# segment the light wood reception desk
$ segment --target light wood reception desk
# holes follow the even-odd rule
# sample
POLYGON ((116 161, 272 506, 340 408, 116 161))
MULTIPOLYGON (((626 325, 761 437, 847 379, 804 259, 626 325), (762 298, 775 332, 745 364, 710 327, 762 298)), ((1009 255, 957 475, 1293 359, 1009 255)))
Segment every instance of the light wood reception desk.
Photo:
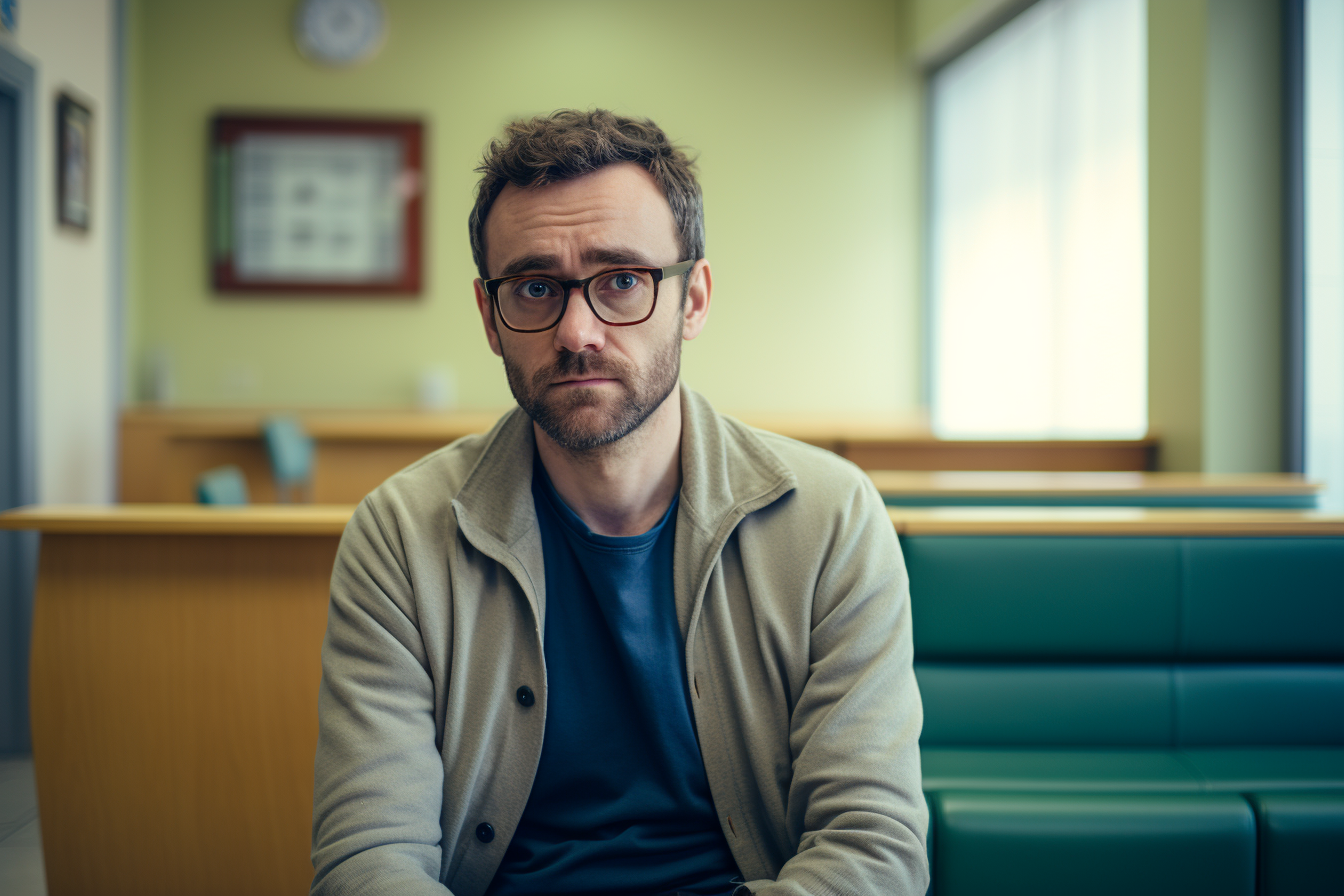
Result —
MULTIPOLYGON (((1141 471, 1155 469, 1158 440, 949 441, 935 438, 917 421, 879 421, 849 417, 746 416, 750 424, 832 450, 868 470, 978 470, 1141 471)), ((267 410, 191 409, 128 408, 121 413, 118 485, 122 502, 194 502, 196 480, 203 471, 226 463, 241 466, 254 502, 275 501, 275 492, 261 434, 267 410)), ((299 412, 295 415, 316 443, 312 499, 318 503, 355 503, 394 472, 461 436, 487 430, 504 411, 450 412, 329 410, 299 412)))
POLYGON ((148 507, 45 507, 0 514, 0 527, 42 531, 31 653, 32 738, 48 890, 51 896, 205 896, 305 894, 312 877, 309 849, 320 646, 325 627, 331 569, 339 536, 353 508, 317 506, 221 509, 156 504, 148 507))

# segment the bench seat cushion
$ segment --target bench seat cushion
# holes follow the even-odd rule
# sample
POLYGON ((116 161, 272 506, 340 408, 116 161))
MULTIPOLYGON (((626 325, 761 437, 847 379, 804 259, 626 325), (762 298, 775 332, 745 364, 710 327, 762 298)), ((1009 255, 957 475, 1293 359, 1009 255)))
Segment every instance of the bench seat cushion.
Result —
POLYGON ((1344 791, 1253 794, 1250 799, 1258 819, 1260 852, 1260 893, 1264 896, 1310 896, 1314 894, 1335 894, 1344 889, 1344 791))
POLYGON ((923 786, 926 791, 961 790, 1110 792, 1119 791, 1173 792, 1190 791, 1242 792, 1288 790, 1344 790, 1344 748, 1223 748, 1172 750, 1135 749, 1131 750, 923 747, 922 752, 923 786))
POLYGON ((1225 747, 1181 750, 1180 754, 1202 781, 1205 789, 1238 792, 1284 790, 1344 789, 1344 748, 1334 747, 1308 748, 1304 747, 1246 748, 1225 747))
POLYGON ((1149 750, 1055 749, 1051 750, 927 747, 922 750, 923 784, 925 791, 960 790, 1032 791, 1199 791, 1202 782, 1174 750, 1149 750))
POLYGON ((1039 793, 948 790, 930 795, 934 818, 934 877, 939 896, 1032 894, 1036 896, 1087 894, 1220 894, 1224 896, 1253 896, 1256 883, 1256 827, 1250 806, 1240 795, 1220 793, 1039 793))

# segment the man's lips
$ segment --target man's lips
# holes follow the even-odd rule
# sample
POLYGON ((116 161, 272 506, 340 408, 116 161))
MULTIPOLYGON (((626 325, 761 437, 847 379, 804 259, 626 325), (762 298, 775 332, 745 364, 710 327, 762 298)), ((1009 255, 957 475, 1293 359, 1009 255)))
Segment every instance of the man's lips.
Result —
POLYGON ((552 383, 553 386, 562 387, 583 387, 596 386, 605 383, 615 382, 615 378, 595 377, 586 377, 584 378, 557 381, 552 383))

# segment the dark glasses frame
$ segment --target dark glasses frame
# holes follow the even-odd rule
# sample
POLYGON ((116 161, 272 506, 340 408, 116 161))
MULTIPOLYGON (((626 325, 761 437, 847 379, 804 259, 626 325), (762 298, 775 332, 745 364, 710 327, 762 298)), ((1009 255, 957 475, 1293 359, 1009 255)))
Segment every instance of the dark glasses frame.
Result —
POLYGON ((632 326, 645 322, 653 315, 657 302, 659 283, 664 279, 684 274, 694 266, 696 260, 687 260, 666 267, 656 268, 633 266, 620 266, 601 271, 587 278, 572 280, 560 280, 542 275, 527 274, 483 280, 483 288, 492 301, 500 321, 511 331, 522 333, 532 333, 543 332, 557 326, 564 316, 571 293, 575 288, 581 288, 585 301, 596 318, 607 326, 632 326), (598 311, 588 293, 589 285, 595 279, 622 271, 641 272, 650 275, 653 281, 654 294, 648 313, 638 320, 623 322, 607 321, 598 311), (504 316, 498 297, 499 287, 508 282, 529 279, 546 279, 558 284, 562 291, 559 310, 554 321, 544 327, 533 329, 521 329, 510 324, 504 316))

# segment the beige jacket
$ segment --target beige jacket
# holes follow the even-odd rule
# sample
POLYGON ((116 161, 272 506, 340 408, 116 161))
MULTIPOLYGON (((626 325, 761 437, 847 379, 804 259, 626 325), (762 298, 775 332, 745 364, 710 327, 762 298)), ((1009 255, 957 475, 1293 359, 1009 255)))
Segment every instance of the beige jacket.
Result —
MULTIPOLYGON (((682 487, 675 534, 674 585, 695 724, 712 795, 728 845, 754 894, 924 894, 929 879, 924 843, 927 821, 917 745, 923 714, 913 672, 908 582, 894 531, 878 494, 861 471, 830 453, 718 416, 704 399, 683 388, 682 487)), ((547 612, 542 550, 530 487, 535 443, 529 419, 516 408, 486 434, 460 439, 392 477, 363 501, 345 531, 334 569, 319 702, 320 731, 315 770, 313 893, 481 896, 488 887, 523 812, 540 755, 547 702, 542 633, 547 612), (535 691, 535 705, 523 706, 515 695, 523 684, 535 691)))

